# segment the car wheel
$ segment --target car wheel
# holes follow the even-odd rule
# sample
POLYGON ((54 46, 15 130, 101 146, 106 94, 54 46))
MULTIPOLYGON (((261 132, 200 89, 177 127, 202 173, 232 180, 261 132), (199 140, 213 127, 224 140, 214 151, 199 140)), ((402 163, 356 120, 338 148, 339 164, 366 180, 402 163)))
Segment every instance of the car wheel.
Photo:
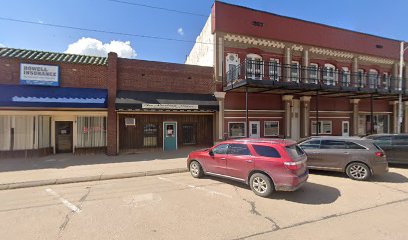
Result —
POLYGON ((354 180, 359 180, 361 181, 366 180, 371 176, 371 172, 369 167, 366 165, 362 163, 355 162, 348 165, 346 169, 346 173, 348 177, 354 180))
POLYGON ((273 191, 274 189, 273 184, 270 178, 264 174, 260 173, 254 173, 250 178, 250 187, 253 192, 257 195, 262 197, 266 197, 270 195, 273 191))
POLYGON ((195 178, 199 178, 203 176, 204 173, 202 168, 199 162, 197 161, 192 161, 190 164, 190 171, 191 175, 195 178))

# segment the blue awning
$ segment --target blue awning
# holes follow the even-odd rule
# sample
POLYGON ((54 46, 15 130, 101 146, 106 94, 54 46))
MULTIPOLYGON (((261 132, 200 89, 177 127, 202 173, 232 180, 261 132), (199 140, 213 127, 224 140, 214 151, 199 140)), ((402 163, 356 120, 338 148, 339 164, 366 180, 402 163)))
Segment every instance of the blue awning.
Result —
POLYGON ((4 85, 0 85, 0 107, 37 107, 60 108, 107 108, 107 89, 80 88, 65 88, 59 87, 37 86, 4 85))

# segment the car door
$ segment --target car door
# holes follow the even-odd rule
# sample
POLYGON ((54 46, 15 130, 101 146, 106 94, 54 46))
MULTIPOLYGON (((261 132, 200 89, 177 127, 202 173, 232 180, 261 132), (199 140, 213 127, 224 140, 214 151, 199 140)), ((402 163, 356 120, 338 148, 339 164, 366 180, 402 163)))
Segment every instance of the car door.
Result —
POLYGON ((242 180, 245 180, 249 173, 254 167, 254 160, 248 145, 246 144, 229 144, 228 150, 227 163, 226 162, 227 168, 227 174, 228 176, 242 180))
POLYGON ((226 174, 226 165, 227 153, 229 145, 230 144, 219 144, 210 150, 208 159, 205 162, 206 172, 207 172, 224 175, 226 174))
POLYGON ((392 152, 393 161, 400 163, 408 163, 408 135, 394 135, 392 139, 392 146, 390 151, 392 152))
POLYGON ((334 170, 341 170, 345 164, 349 162, 350 158, 350 152, 344 141, 340 140, 321 140, 320 149, 320 157, 318 162, 316 162, 316 166, 323 169, 334 170))
POLYGON ((310 139, 299 144, 299 148, 300 146, 304 152, 305 150, 305 152, 307 156, 307 163, 308 167, 314 167, 315 165, 319 163, 321 155, 320 152, 320 146, 321 140, 317 139, 310 139))

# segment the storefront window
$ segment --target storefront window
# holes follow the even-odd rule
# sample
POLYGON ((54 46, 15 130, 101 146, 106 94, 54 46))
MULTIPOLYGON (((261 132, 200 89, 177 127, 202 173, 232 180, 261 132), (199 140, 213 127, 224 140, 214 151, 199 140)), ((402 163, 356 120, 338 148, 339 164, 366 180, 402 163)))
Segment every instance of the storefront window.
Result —
POLYGON ((38 147, 39 149, 43 148, 47 148, 51 146, 51 117, 49 116, 39 116, 38 119, 38 147))
POLYGON ((245 135, 246 130, 245 123, 243 122, 232 122, 228 123, 229 132, 229 136, 233 138, 236 137, 245 137, 246 133, 245 135))
POLYGON ((11 150, 11 116, 0 116, 0 151, 6 151, 11 150))
POLYGON ((277 121, 265 121, 264 124, 264 136, 278 136, 279 134, 279 122, 277 121))
POLYGON ((312 135, 316 134, 316 127, 318 130, 318 134, 332 134, 332 121, 319 121, 317 125, 316 122, 317 121, 312 121, 312 125, 311 129, 312 131, 312 135))
POLYGON ((365 135, 373 133, 373 134, 388 133, 389 133, 389 116, 385 114, 376 114, 374 115, 373 116, 373 131, 371 131, 371 115, 360 115, 359 120, 359 135, 365 135))
POLYGON ((157 147, 158 132, 158 128, 156 124, 145 124, 143 130, 144 137, 143 138, 143 146, 146 147, 157 147))
POLYGON ((33 149, 35 140, 34 134, 35 128, 35 121, 34 116, 15 116, 12 120, 12 122, 14 126, 12 126, 11 131, 14 140, 12 150, 20 150, 33 149))
POLYGON ((77 147, 81 148, 86 147, 102 147, 106 146, 106 117, 78 117, 77 120, 77 147))

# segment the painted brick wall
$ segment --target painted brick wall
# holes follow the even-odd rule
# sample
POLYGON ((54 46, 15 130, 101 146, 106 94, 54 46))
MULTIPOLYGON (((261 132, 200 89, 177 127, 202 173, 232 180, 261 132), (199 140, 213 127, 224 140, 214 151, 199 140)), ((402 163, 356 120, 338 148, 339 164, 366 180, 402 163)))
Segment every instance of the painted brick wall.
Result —
POLYGON ((214 93, 215 89, 213 74, 213 68, 180 64, 158 62, 127 59, 118 58, 118 90, 149 91, 187 93, 204 93, 202 94, 214 93))
POLYGON ((92 65, 86 64, 72 64, 55 62, 43 61, 36 61, 22 60, 15 58, 0 58, 0 84, 11 84, 18 85, 20 80, 20 74, 19 76, 20 67, 20 63, 42 64, 49 65, 56 65, 60 66, 60 87, 70 87, 93 88, 100 88, 107 89, 107 66, 92 65))

